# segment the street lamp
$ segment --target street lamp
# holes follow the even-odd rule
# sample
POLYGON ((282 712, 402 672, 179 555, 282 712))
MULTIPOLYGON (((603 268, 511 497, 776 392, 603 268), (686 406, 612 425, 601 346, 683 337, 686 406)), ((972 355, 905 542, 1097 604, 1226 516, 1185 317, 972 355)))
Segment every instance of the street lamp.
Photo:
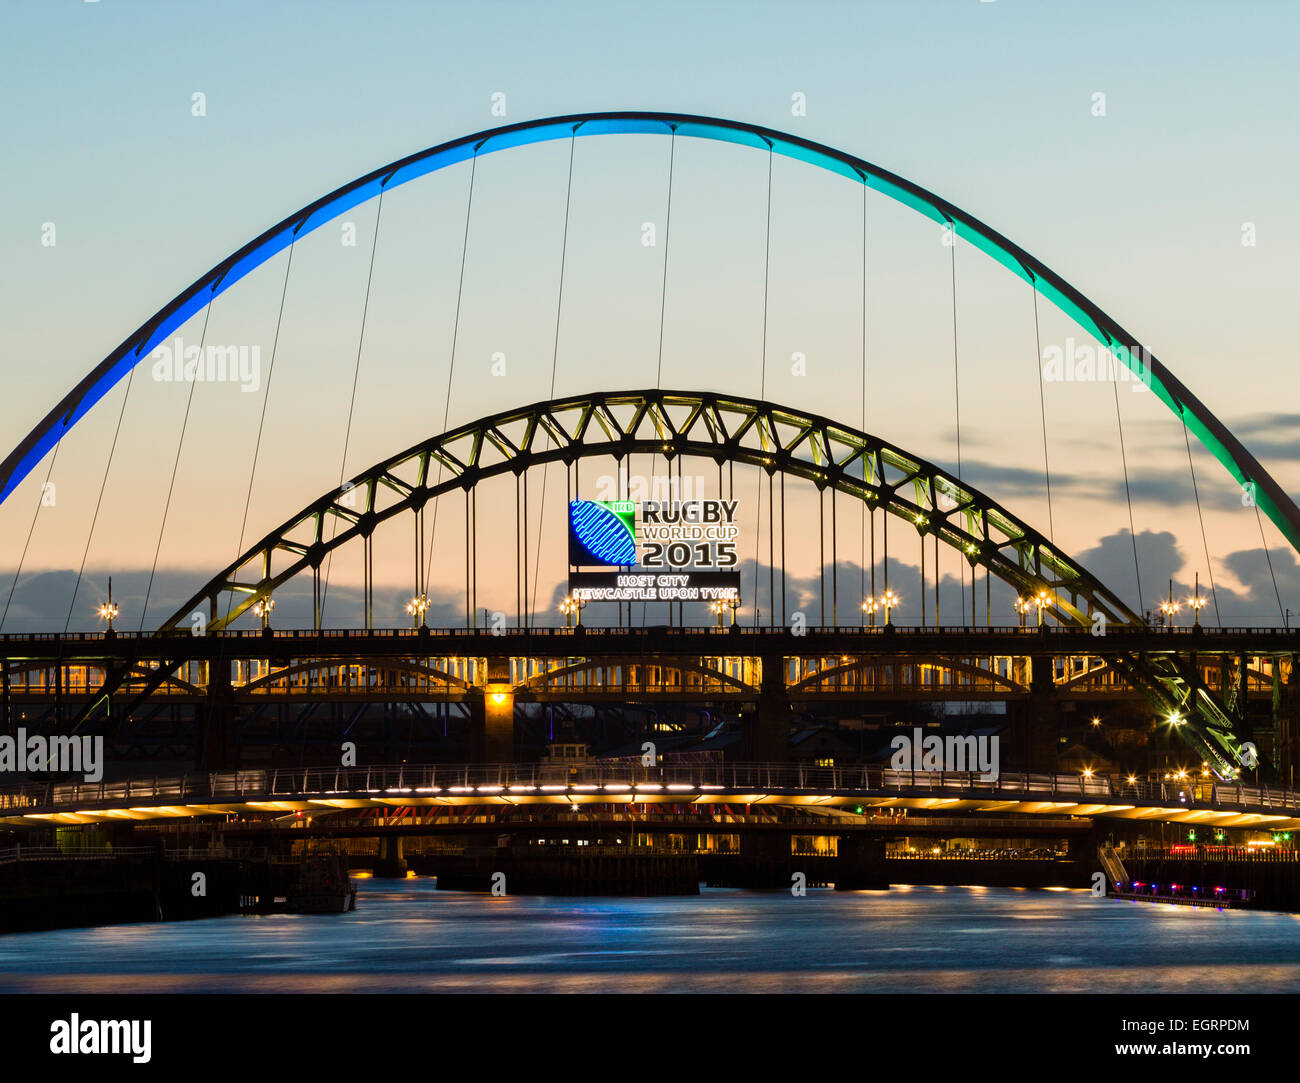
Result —
POLYGON ((1199 626, 1199 617, 1201 609, 1205 606, 1206 602, 1199 594, 1199 573, 1197 571, 1195 581, 1194 597, 1188 600, 1187 605, 1194 610, 1194 626, 1199 626))
POLYGON ((862 602, 861 607, 870 625, 874 627, 875 623, 875 615, 880 604, 874 596, 870 596, 862 602))
POLYGON ((119 615, 119 606, 113 601, 111 576, 108 583, 108 600, 98 606, 98 615, 100 619, 107 621, 107 632, 111 634, 114 630, 114 621, 119 615))
POLYGON ((571 593, 562 600, 560 607, 566 618, 566 627, 570 626, 575 617, 579 626, 581 609, 588 603, 585 599, 580 599, 575 595, 571 593))
POLYGON ((885 625, 890 626, 892 622, 891 616, 891 612, 893 608, 899 605, 900 601, 899 597, 893 590, 886 590, 881 600, 885 613, 885 625))
POLYGON ((413 617, 413 627, 418 630, 424 624, 424 617, 431 604, 426 594, 422 594, 411 599, 406 606, 406 612, 413 617))
POLYGON ((1018 596, 1013 603, 1015 609, 1019 615, 1020 621, 1020 627, 1025 627, 1025 616, 1032 604, 1029 599, 1022 596, 1018 596))
POLYGON ((1043 624, 1043 614, 1045 609, 1049 603, 1049 598, 1048 593, 1044 590, 1040 590, 1033 600, 1038 610, 1038 626, 1041 628, 1043 624))
POLYGON ((1169 582, 1169 598, 1160 604, 1160 610, 1163 615, 1165 626, 1173 626, 1175 616, 1181 607, 1179 603, 1175 602, 1173 599, 1172 578, 1169 582))
POLYGON ((252 608, 255 615, 261 619, 263 630, 269 629, 269 620, 276 603, 273 598, 267 597, 258 600, 252 608))

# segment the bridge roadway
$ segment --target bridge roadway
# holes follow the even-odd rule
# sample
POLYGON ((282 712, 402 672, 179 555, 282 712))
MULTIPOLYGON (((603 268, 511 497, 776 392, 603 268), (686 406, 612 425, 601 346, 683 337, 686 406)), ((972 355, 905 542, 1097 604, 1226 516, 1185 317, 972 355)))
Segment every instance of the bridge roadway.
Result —
POLYGON ((305 658, 467 657, 472 658, 558 657, 594 654, 622 657, 780 655, 788 657, 858 653, 1043 656, 1192 653, 1277 657, 1300 653, 1300 629, 1196 626, 1168 627, 1110 626, 1104 635, 1094 635, 1092 629, 1050 625, 977 627, 900 625, 808 627, 801 633, 789 628, 739 625, 724 628, 659 626, 631 627, 578 626, 490 630, 458 628, 227 631, 219 634, 101 632, 8 634, 0 636, 0 656, 6 663, 127 661, 182 662, 256 657, 282 661, 305 658))
POLYGON ((775 671, 790 700, 845 698, 1009 700, 1048 690, 1069 698, 1117 697, 1141 700, 1150 696, 1131 682, 1129 660, 1172 656, 1208 690, 1237 689, 1238 699, 1274 697, 1279 687, 1295 683, 1300 632, 1274 628, 1114 628, 1104 637, 1076 628, 886 626, 792 629, 738 626, 727 628, 538 628, 502 630, 440 629, 227 632, 217 635, 104 633, 0 635, 0 687, 7 722, 16 703, 75 721, 111 703, 131 710, 144 702, 186 704, 227 687, 241 702, 460 701, 488 685, 528 701, 754 698, 775 671))
POLYGON ((664 763, 649 768, 633 762, 596 761, 570 767, 535 764, 434 765, 213 772, 115 782, 26 785, 0 791, 0 821, 31 826, 35 823, 77 824, 188 818, 242 813, 291 815, 378 807, 551 805, 780 805, 809 808, 918 809, 927 813, 1106 818, 1171 822, 1212 827, 1300 830, 1300 792, 1196 779, 1168 782, 1133 781, 1105 776, 1005 773, 988 782, 973 773, 905 772, 879 766, 810 767, 805 765, 664 763))

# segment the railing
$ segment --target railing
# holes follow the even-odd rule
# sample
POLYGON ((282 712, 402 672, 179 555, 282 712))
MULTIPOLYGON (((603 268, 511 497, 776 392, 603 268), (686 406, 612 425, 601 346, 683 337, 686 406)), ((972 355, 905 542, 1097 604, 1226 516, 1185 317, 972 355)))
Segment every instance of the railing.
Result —
MULTIPOLYGON (((272 629, 269 638, 262 629, 224 630, 212 638, 249 641, 262 639, 285 640, 320 638, 418 638, 422 635, 459 637, 492 636, 516 637, 689 636, 789 636, 791 630, 784 626, 739 625, 612 627, 588 625, 490 629, 457 627, 420 630, 409 628, 366 629, 272 629)), ((807 626, 804 635, 876 636, 943 635, 979 634, 983 635, 1068 636, 1083 639, 1092 637, 1092 628, 1059 625, 939 626, 894 623, 890 625, 807 626)), ((1106 636, 1143 635, 1165 635, 1173 637, 1226 634, 1235 636, 1296 637, 1300 630, 1274 626, 1195 626, 1123 625, 1111 624, 1106 636)), ((0 643, 121 640, 128 641, 156 639, 160 632, 102 631, 72 632, 0 633, 0 643)), ((178 636, 189 634, 182 630, 167 634, 178 636)))
POLYGON ((111 782, 27 785, 0 791, 0 811, 29 815, 135 803, 216 804, 262 800, 372 798, 391 803, 434 795, 467 798, 619 794, 706 797, 714 791, 731 802, 748 793, 901 794, 959 800, 965 796, 1149 805, 1189 809, 1219 807, 1300 814, 1300 792, 1222 783, 1207 780, 1133 781, 1102 775, 1006 773, 989 780, 974 772, 901 771, 879 765, 822 767, 794 764, 664 764, 647 766, 633 763, 439 765, 214 772, 111 782))
POLYGON ((1256 863, 1300 863, 1300 850, 1270 846, 1241 846, 1212 843, 1198 844, 1185 844, 1136 846, 1123 851, 1122 856, 1126 861, 1220 861, 1229 862, 1244 861, 1256 863))
POLYGON ((155 846, 93 847, 77 847, 67 848, 19 845, 8 849, 0 849, 0 864, 34 861, 77 860, 98 860, 128 857, 158 857, 165 860, 180 860, 250 858, 266 855, 264 848, 257 852, 250 850, 237 851, 226 847, 161 849, 155 846))

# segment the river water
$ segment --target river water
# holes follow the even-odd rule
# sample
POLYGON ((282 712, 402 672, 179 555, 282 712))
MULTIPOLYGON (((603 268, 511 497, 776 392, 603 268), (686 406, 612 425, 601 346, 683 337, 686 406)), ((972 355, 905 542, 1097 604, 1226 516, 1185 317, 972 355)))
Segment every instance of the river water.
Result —
POLYGON ((1300 915, 1203 909, 1093 898, 1087 891, 925 887, 850 893, 811 888, 802 899, 783 893, 703 888, 700 896, 647 899, 560 899, 437 892, 431 878, 400 881, 361 880, 356 911, 342 915, 265 915, 16 934, 0 937, 0 991, 85 992, 480 992, 503 991, 612 992, 1300 992, 1300 915))

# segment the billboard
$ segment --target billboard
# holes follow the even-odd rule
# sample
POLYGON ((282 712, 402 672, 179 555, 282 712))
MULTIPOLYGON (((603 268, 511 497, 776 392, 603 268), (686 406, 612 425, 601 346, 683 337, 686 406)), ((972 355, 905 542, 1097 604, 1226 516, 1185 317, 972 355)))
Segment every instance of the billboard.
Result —
POLYGON ((584 601, 666 601, 739 602, 737 499, 702 499, 677 501, 622 501, 572 500, 569 506, 570 593, 584 601), (583 571, 596 568, 604 572, 583 571))

